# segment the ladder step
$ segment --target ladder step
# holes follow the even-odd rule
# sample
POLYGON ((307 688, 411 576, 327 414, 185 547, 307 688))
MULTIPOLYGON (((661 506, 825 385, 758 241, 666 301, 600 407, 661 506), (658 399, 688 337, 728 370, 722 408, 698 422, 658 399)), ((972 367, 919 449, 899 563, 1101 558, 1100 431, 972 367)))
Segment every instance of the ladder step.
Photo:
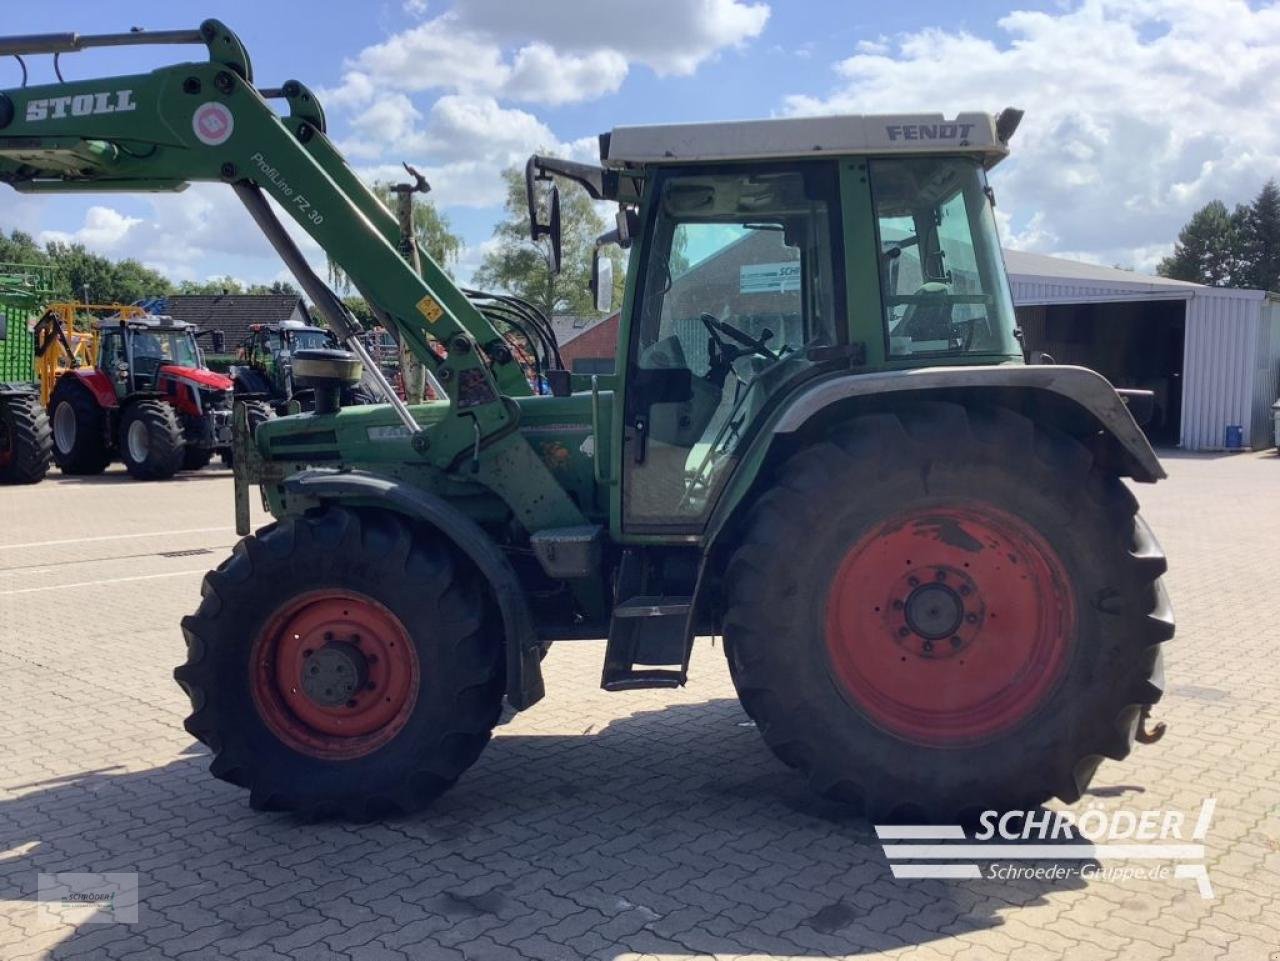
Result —
POLYGON ((614 618, 641 618, 679 616, 688 616, 692 603, 692 598, 683 596, 640 595, 630 598, 622 604, 615 607, 612 613, 614 618))
POLYGON ((653 688, 676 688, 684 685, 684 671, 659 669, 633 670, 613 673, 607 677, 602 684, 603 689, 612 692, 653 688))

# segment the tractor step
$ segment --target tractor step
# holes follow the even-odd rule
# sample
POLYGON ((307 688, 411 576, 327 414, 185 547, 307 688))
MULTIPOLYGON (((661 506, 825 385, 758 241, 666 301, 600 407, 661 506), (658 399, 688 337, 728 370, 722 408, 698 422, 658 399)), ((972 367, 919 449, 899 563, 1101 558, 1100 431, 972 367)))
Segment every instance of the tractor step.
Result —
POLYGON ((601 683, 603 689, 611 691, 678 687, 684 684, 687 672, 686 653, 692 598, 686 596, 636 595, 617 605, 613 611, 601 683))

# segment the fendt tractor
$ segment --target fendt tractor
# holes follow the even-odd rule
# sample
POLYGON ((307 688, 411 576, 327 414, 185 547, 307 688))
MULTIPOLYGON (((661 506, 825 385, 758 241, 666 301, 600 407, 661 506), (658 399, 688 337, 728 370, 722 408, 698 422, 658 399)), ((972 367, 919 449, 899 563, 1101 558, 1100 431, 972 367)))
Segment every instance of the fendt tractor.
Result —
MULTIPOLYGON (((260 88, 243 45, 223 23, 208 19, 198 30, 89 36, 62 34, 0 40, 0 54, 62 53, 123 44, 204 44, 210 58, 133 75, 12 89, 0 93, 0 177, 21 192, 179 190, 190 181, 223 182, 242 202, 347 350, 296 350, 292 375, 316 393, 316 410, 262 422, 251 434, 243 406, 235 406, 234 516, 243 540, 204 583, 199 608, 182 622, 188 657, 174 674, 192 702, 186 728, 213 751, 212 774, 249 790, 254 807, 363 818, 420 807, 443 792, 475 761, 505 710, 527 710, 543 696, 542 657, 552 641, 606 637, 600 684, 611 691, 684 685, 695 636, 721 634, 740 701, 773 751, 825 795, 855 803, 873 817, 947 818, 1079 797, 1103 759, 1125 758, 1162 691, 1161 646, 1173 633, 1162 554, 1123 479, 1151 483, 1165 476, 1125 399, 1094 371, 1024 363, 986 175, 1006 154, 1021 113, 829 117, 617 128, 601 137, 599 165, 533 155, 526 170, 532 240, 558 263, 560 183, 617 205, 617 226, 598 241, 629 250, 615 375, 579 375, 560 368, 548 319, 517 299, 468 296, 419 248, 334 148, 316 94, 298 81, 260 88), (348 310, 307 264, 267 198, 310 234, 429 371, 439 402, 342 407, 340 394, 366 372, 379 379, 348 310), (520 330, 544 374, 532 386, 505 339, 520 330), (275 522, 250 534, 249 497, 256 485, 275 522)), ((602 258, 594 283, 602 307, 612 279, 602 258)))
MULTIPOLYGON (((232 380, 206 368, 193 325, 131 305, 88 305, 69 302, 52 304, 36 325, 36 364, 53 434, 53 457, 63 474, 98 475, 118 456, 132 477, 144 480, 166 480, 179 471, 203 468, 216 452, 231 450, 232 380), (76 329, 77 318, 90 325, 87 329, 76 329)), ((218 351, 222 333, 211 330, 218 351)))
MULTIPOLYGON (((288 320, 278 323, 252 325, 248 335, 237 348, 237 360, 242 362, 231 367, 228 373, 233 382, 236 396, 260 401, 281 415, 287 414, 290 403, 296 401, 303 410, 315 408, 314 390, 298 386, 293 375, 292 358, 295 351, 337 348, 341 346, 335 334, 328 329, 305 324, 296 320, 288 320)), ((345 390, 341 399, 343 406, 377 402, 374 396, 364 385, 358 384, 345 390)))

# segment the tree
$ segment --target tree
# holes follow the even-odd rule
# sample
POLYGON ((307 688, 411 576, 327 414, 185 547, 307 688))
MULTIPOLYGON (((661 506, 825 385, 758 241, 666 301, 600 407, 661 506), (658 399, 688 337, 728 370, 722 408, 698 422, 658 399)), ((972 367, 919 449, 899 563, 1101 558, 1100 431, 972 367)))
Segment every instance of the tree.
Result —
POLYGON ((49 259, 59 270, 61 292, 77 299, 88 297, 90 301, 98 303, 130 303, 171 292, 173 286, 166 277, 131 258, 114 262, 105 257, 89 252, 82 244, 52 241, 45 246, 49 259))
POLYGON ((1238 281, 1246 286, 1263 290, 1280 290, 1280 187, 1273 179, 1267 181, 1250 207, 1240 209, 1241 216, 1239 246, 1242 269, 1238 281))
MULTIPOLYGON (((463 245, 462 238, 452 232, 449 219, 428 200, 415 198, 413 220, 415 238, 440 268, 448 274, 450 266, 457 261, 463 245)), ((398 198, 391 183, 375 182, 370 189, 395 217, 398 203, 398 198)), ((351 283, 344 270, 330 257, 328 261, 329 284, 344 294, 351 289, 351 283)))
POLYGON ((1218 286, 1228 285, 1236 280, 1240 271, 1240 217, 1231 215, 1222 201, 1214 200, 1196 212, 1180 232, 1172 255, 1162 260, 1157 269, 1161 276, 1218 286))
MULTIPOLYGON (((529 220, 523 170, 510 168, 502 173, 507 186, 506 217, 494 229, 495 248, 487 253, 474 277, 475 286, 502 290, 528 301, 549 315, 556 314, 584 315, 596 313, 589 288, 592 260, 596 253, 595 240, 607 228, 586 192, 576 185, 566 184, 561 193, 562 267, 558 276, 550 270, 549 245, 546 241, 535 244, 529 237, 529 220)), ((624 282, 621 251, 614 245, 601 250, 614 261, 615 304, 621 302, 618 294, 624 282)))

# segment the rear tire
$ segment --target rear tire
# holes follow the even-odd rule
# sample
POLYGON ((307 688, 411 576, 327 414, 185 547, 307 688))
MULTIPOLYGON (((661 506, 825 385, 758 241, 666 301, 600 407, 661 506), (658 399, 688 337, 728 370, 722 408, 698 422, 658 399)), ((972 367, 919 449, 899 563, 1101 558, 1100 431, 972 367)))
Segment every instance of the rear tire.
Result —
POLYGON ((0 395, 0 484, 35 484, 46 476, 52 458, 52 431, 46 413, 35 395, 0 395))
POLYGON ((730 669, 744 707, 780 760, 802 770, 819 793, 858 804, 871 819, 944 820, 1037 805, 1056 795, 1067 802, 1078 800, 1102 759, 1127 756, 1143 709, 1162 694, 1160 646, 1174 631, 1161 577, 1166 561, 1125 485, 1096 466, 1080 443, 1007 410, 922 402, 893 412, 864 415, 782 464, 773 487, 755 504, 726 572, 728 604, 724 630, 730 669))
POLYGON ((416 531, 391 512, 330 508, 319 514, 286 520, 240 542, 229 559, 205 578, 201 608, 183 621, 189 657, 173 674, 193 703, 185 728, 213 750, 212 774, 249 790, 253 808, 298 811, 309 817, 336 815, 359 820, 421 808, 447 789, 477 759, 499 717, 503 688, 503 649, 499 632, 488 625, 479 582, 438 539, 416 531), (324 678, 367 677, 372 689, 357 685, 353 694, 307 688, 306 669, 326 663, 324 678), (360 668, 374 649, 383 654, 360 668))
POLYGON ((160 400, 138 400, 127 407, 121 419, 119 445, 122 459, 130 475, 139 480, 168 480, 183 467, 185 444, 182 429, 172 405, 160 400))
POLYGON ((64 375, 57 380, 50 399, 49 416, 53 433, 53 460, 63 473, 71 475, 93 475, 101 473, 111 461, 112 453, 105 440, 105 412, 96 399, 74 376, 64 375))
MULTIPOLYGON (((275 417, 275 411, 268 402, 257 400, 237 401, 245 404, 246 410, 247 423, 251 437, 255 435, 258 427, 263 423, 275 417)), ((222 452, 221 458, 223 465, 228 468, 234 468, 234 455, 233 448, 228 448, 222 452)))

